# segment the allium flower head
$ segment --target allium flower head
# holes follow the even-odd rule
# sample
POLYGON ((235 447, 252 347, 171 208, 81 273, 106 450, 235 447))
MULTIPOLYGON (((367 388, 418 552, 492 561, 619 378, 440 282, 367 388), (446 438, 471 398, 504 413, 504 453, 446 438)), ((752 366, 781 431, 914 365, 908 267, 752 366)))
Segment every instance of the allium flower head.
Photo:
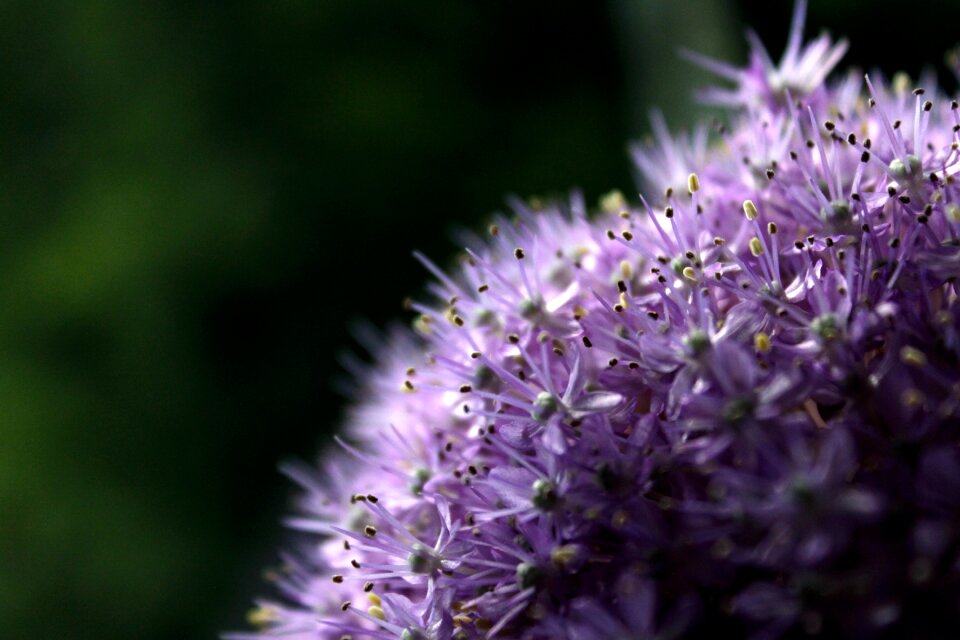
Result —
POLYGON ((309 533, 309 541, 274 577, 282 597, 261 602, 251 617, 261 630, 230 638, 464 640, 485 638, 562 639, 824 636, 829 637, 920 636, 957 628, 960 617, 960 223, 958 107, 935 88, 851 77, 824 82, 847 46, 824 37, 802 45, 803 2, 799 2, 784 58, 776 65, 755 38, 746 70, 694 56, 733 85, 705 94, 730 108, 728 122, 715 136, 672 137, 659 122, 655 146, 633 149, 644 192, 636 202, 612 193, 590 217, 580 197, 549 205, 515 202, 513 215, 496 220, 487 238, 474 238, 451 274, 420 258, 435 277, 432 301, 412 303, 414 330, 399 332, 378 345, 379 363, 359 375, 364 389, 334 453, 316 469, 293 467, 288 472, 303 488, 302 510, 288 524, 309 533))

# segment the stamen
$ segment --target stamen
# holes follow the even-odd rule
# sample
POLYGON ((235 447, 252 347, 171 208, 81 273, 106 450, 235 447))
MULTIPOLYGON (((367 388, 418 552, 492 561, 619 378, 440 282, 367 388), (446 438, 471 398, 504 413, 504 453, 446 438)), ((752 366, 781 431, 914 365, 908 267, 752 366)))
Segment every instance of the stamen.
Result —
POLYGON ((925 354, 916 348, 909 346, 904 346, 900 351, 900 359, 906 364, 916 367, 921 367, 927 365, 927 359, 925 354))
POLYGON ((754 345, 757 352, 764 353, 769 352, 771 348, 771 341, 769 335, 763 332, 758 332, 754 337, 754 345))

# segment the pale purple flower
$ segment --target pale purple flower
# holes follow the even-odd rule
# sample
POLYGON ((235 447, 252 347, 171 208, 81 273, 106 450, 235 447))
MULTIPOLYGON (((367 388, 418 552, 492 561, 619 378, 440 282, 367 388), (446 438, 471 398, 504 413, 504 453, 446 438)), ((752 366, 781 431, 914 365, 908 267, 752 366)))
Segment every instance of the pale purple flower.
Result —
POLYGON ((361 388, 336 452, 325 454, 318 470, 292 466, 286 472, 304 488, 299 512, 289 520, 308 540, 273 573, 278 596, 260 603, 250 619, 260 630, 230 638, 469 640, 484 638, 603 640, 609 638, 934 636, 952 635, 960 622, 960 239, 960 118, 957 106, 930 83, 913 91, 907 82, 826 78, 847 47, 824 36, 803 45, 804 2, 798 1, 786 52, 775 64, 754 36, 746 70, 692 56, 733 84, 706 94, 730 110, 720 138, 672 136, 656 118, 654 143, 632 150, 644 194, 635 200, 611 193, 589 217, 581 198, 545 205, 514 202, 512 216, 497 219, 488 238, 469 238, 467 252, 451 274, 420 257, 435 278, 430 301, 412 303, 413 325, 372 346, 379 363, 356 373, 361 388))

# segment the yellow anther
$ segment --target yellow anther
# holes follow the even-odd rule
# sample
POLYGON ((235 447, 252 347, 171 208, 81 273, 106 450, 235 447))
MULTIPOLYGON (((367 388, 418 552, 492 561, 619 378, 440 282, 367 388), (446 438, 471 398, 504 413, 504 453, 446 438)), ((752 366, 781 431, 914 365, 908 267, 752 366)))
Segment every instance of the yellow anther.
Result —
POLYGON ((769 335, 763 332, 758 332, 754 337, 754 345, 757 352, 764 353, 768 352, 771 348, 771 341, 769 335))
POLYGON ((413 324, 415 330, 422 335, 429 335, 431 332, 431 325, 432 321, 430 317, 425 315, 420 315, 415 320, 413 324))
POLYGON ((372 606, 368 608, 368 613, 372 616, 381 620, 385 620, 386 618, 385 614, 382 608, 378 606, 372 606))
POLYGON ((904 405, 908 407, 913 408, 920 406, 924 403, 925 397, 923 393, 917 389, 912 388, 904 391, 901 396, 901 400, 904 405))
POLYGON ((900 71, 895 73, 892 79, 892 87, 895 93, 900 94, 908 92, 912 83, 909 75, 906 72, 900 71))
POLYGON ((683 268, 682 275, 689 280, 693 281, 697 281, 697 275, 695 271, 692 267, 688 266, 683 268))
POLYGON ((925 354, 916 348, 909 346, 904 346, 900 351, 900 359, 906 364, 917 367, 921 367, 927 365, 927 359, 925 354))
POLYGON ((620 293, 619 298, 619 304, 624 308, 628 307, 629 305, 627 295, 624 291, 623 293, 620 293))
POLYGON ((270 608, 261 606, 250 610, 247 615, 247 620, 251 625, 262 628, 266 626, 271 622, 276 621, 278 618, 276 611, 270 608))
POLYGON ((452 306, 447 308, 444 312, 444 316, 446 320, 447 320, 451 323, 455 323, 457 317, 459 312, 456 307, 452 306))
POLYGON ((377 594, 373 592, 369 592, 367 595, 368 600, 372 606, 380 607, 382 603, 381 598, 377 594))
POLYGON ((960 207, 955 203, 951 203, 946 206, 945 211, 947 217, 949 221, 955 223, 960 222, 960 207))
POLYGON ((551 559, 552 563, 558 566, 563 566, 575 560, 578 554, 578 549, 573 545, 562 545, 553 549, 551 553, 551 559))
POLYGON ((698 175, 695 173, 691 173, 688 177, 688 182, 687 180, 688 187, 688 191, 692 194, 697 192, 700 188, 700 183, 698 175))
POLYGON ((751 254, 755 257, 761 256, 764 252, 763 247, 761 241, 756 237, 752 237, 749 242, 749 247, 751 254))
POLYGON ((742 205, 744 213, 747 219, 751 221, 755 220, 758 216, 758 211, 756 205, 750 200, 745 200, 742 205))
POLYGON ((634 273, 633 267, 628 260, 622 260, 619 266, 620 274, 624 280, 632 280, 634 273))
POLYGON ((601 197, 600 204, 602 210, 608 213, 616 213, 626 208, 627 204, 623 194, 618 190, 613 190, 601 197))

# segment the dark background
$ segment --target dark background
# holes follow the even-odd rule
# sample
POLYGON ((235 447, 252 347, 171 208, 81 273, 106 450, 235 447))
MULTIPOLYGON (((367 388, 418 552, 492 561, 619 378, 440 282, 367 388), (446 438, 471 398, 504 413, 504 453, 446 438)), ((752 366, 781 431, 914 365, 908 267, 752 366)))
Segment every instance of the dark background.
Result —
MULTIPOLYGON (((116 640, 211 637, 220 630, 242 628, 252 596, 270 592, 259 576, 285 537, 278 523, 293 488, 275 471, 282 457, 312 458, 337 423, 344 400, 334 390, 338 353, 356 348, 348 331, 361 318, 380 326, 401 315, 400 300, 420 290, 426 274, 409 256, 415 247, 443 262, 455 249, 449 238, 457 228, 477 226, 510 195, 552 195, 580 186, 591 202, 611 188, 633 188, 625 143, 647 132, 646 112, 658 103, 673 126, 685 126, 704 113, 690 101, 691 88, 709 79, 675 57, 679 44, 743 63, 742 25, 753 24, 778 58, 786 37, 790 3, 647 0, 604 2, 378 2, 362 0, 289 0, 232 2, 33 1, 4 3, 0 9, 0 463, 0 637, 116 640)), ((809 25, 849 36, 854 46, 845 63, 916 74, 927 61, 942 66, 943 53, 960 39, 958 4, 814 0, 809 25)))

